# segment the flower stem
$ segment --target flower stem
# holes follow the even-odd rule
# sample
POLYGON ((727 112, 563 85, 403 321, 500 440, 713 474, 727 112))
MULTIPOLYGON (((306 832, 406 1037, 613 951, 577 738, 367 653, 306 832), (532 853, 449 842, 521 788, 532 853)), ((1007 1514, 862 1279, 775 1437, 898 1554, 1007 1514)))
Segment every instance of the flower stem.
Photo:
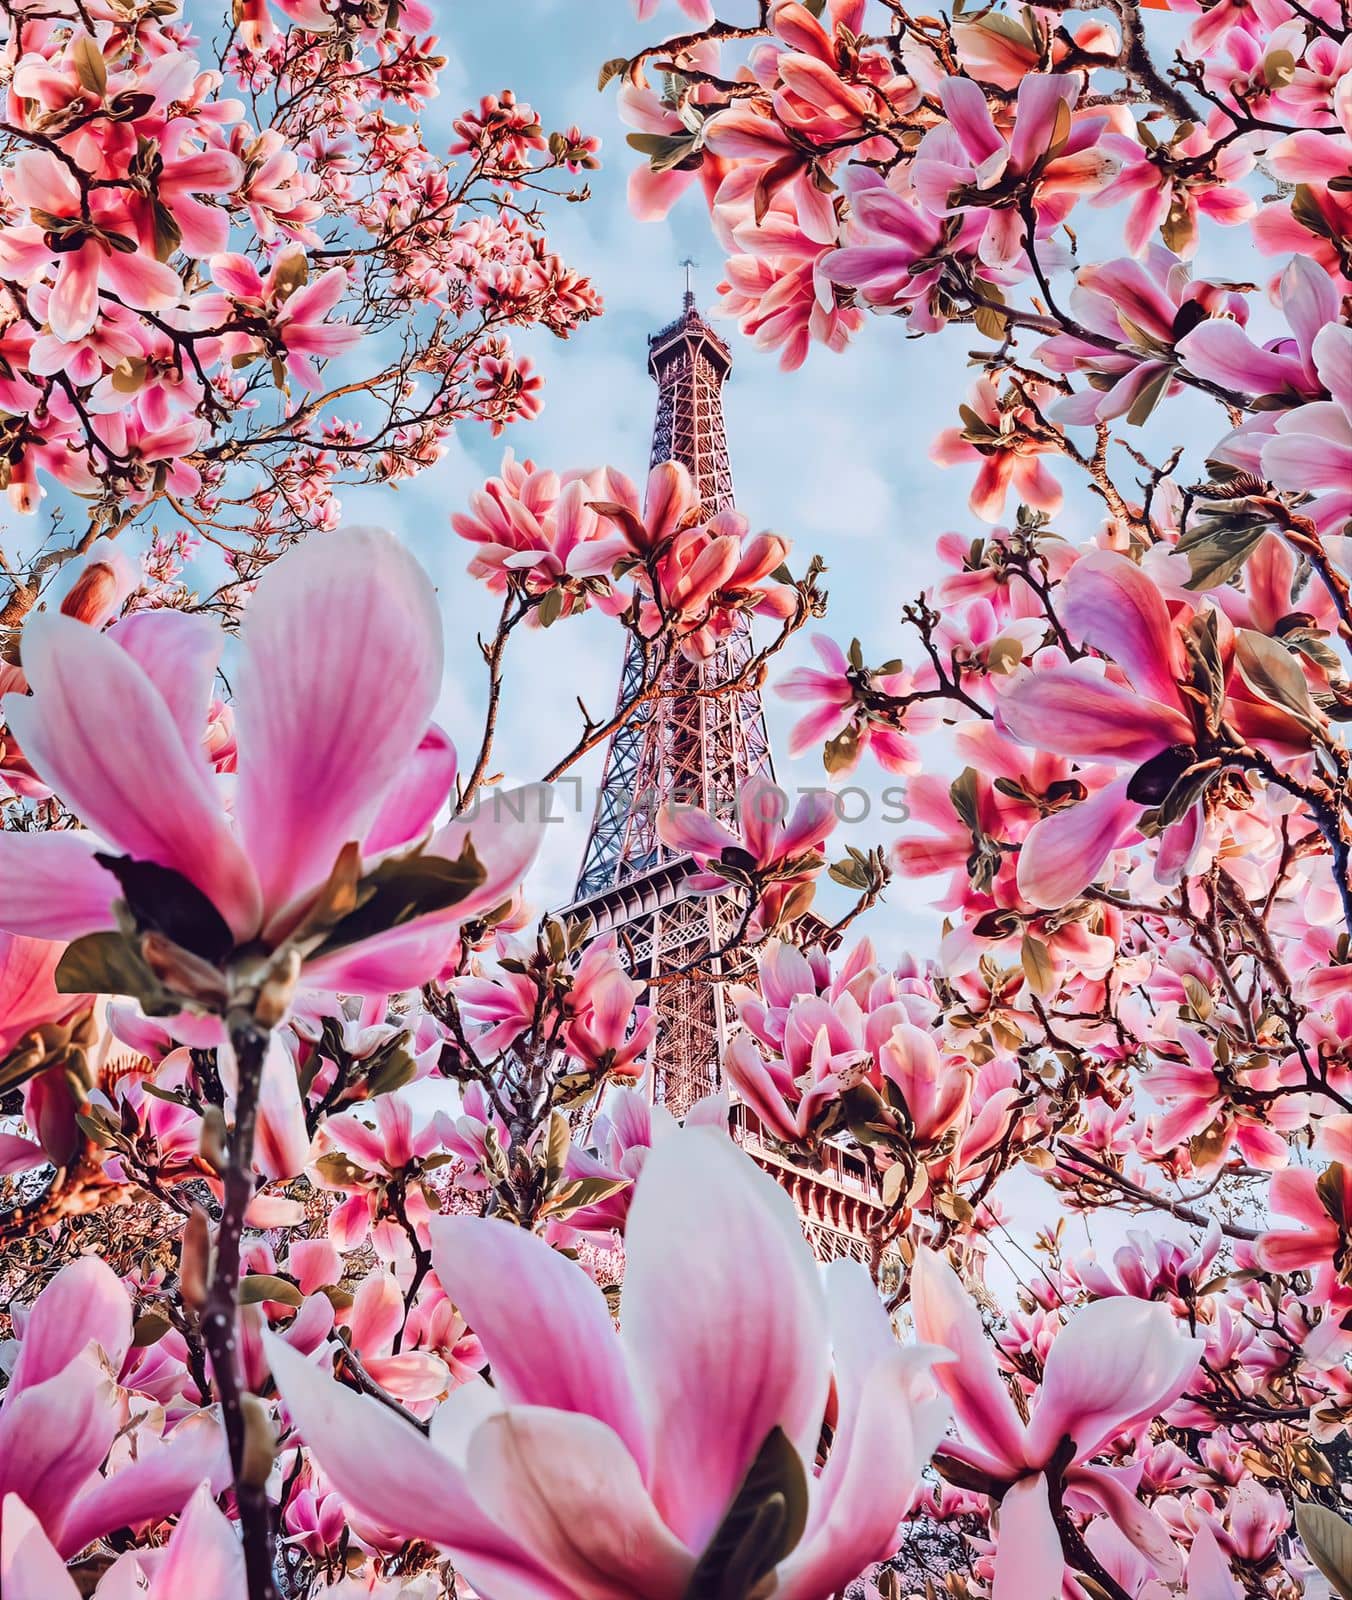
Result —
POLYGON ((249 1600, 278 1600, 273 1558, 270 1512, 264 1485, 245 1475, 246 1429, 244 1386, 238 1352, 238 1297, 242 1232, 247 1209, 254 1194, 252 1159, 260 1087, 269 1031, 248 1016, 230 1018, 230 1037, 237 1064, 238 1080, 228 1166, 223 1176, 223 1209, 217 1234, 214 1270, 203 1313, 203 1335, 222 1411, 243 1538, 249 1600))

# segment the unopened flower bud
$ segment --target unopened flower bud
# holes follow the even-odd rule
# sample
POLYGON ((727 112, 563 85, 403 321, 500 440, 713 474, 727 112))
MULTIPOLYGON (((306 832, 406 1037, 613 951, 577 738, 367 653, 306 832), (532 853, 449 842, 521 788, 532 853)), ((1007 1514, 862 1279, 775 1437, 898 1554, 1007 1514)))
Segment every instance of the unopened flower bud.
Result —
POLYGON ((179 1277, 181 1298, 186 1308, 198 1315, 205 1308, 209 1288, 211 1243, 209 1219, 203 1209, 195 1206, 185 1223, 180 1249, 179 1277))
POLYGON ((287 1014, 301 970, 302 959, 299 951, 293 947, 286 950, 273 965, 262 983, 254 1009, 254 1018, 262 1027, 270 1029, 279 1025, 287 1014))
POLYGON ((247 1392, 240 1400, 244 1423, 244 1451, 238 1474, 239 1482, 243 1485, 258 1488, 265 1487, 276 1457, 276 1432, 266 1404, 256 1395, 247 1392))
POLYGON ((224 1173, 228 1165, 227 1129, 224 1114, 218 1106, 208 1106, 204 1112, 199 1138, 199 1155, 218 1174, 224 1173))

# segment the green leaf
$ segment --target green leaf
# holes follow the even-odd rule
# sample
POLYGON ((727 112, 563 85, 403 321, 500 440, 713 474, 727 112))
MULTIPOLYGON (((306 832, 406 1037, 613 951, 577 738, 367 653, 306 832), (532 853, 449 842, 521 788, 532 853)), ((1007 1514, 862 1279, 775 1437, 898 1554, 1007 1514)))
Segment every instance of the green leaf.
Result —
POLYGON ((648 156, 651 169, 654 173, 661 173, 675 169, 692 157, 698 155, 698 139, 688 134, 671 135, 642 133, 631 133, 626 136, 626 141, 632 148, 648 156))
POLYGON ((561 1180, 571 1145, 570 1129, 567 1118, 560 1111, 555 1111, 550 1118, 544 1143, 546 1185, 551 1189, 561 1180))
POLYGON ((81 87, 101 100, 105 96, 108 84, 107 64, 99 46, 89 34, 81 33, 71 41, 69 55, 81 87))
POLYGON ((1126 419, 1129 424, 1139 426, 1146 421, 1165 394, 1173 379, 1172 370, 1166 369, 1151 379, 1139 393, 1127 415, 1126 419))
POLYGON ((837 773, 851 770, 857 762, 861 732, 852 723, 828 742, 823 748, 823 764, 827 773, 833 775, 837 773))
POLYGON ((359 885, 359 904, 334 927, 315 954, 328 953, 404 925, 420 917, 452 908, 486 880, 486 871, 473 850, 472 836, 456 860, 434 855, 418 854, 385 860, 359 885))
POLYGON ((166 1314, 157 1308, 150 1308, 137 1317, 133 1326, 132 1342, 133 1348, 146 1348, 155 1344, 171 1329, 172 1323, 166 1314))
POLYGON ((982 832, 978 813, 977 778, 976 770, 968 766, 950 786, 950 800, 959 819, 976 838, 981 838, 982 832))
POLYGON ((760 1582, 797 1546, 806 1523, 808 1504, 807 1478, 801 1459, 783 1429, 777 1425, 767 1437, 722 1522, 704 1552, 684 1593, 684 1600, 749 1600, 760 1582))
POLYGON ((1262 539, 1266 530, 1261 522, 1254 526, 1225 526, 1208 521, 1191 530, 1177 541, 1176 549, 1187 556, 1191 567, 1191 574, 1186 586, 1190 590, 1203 590, 1226 584, 1237 576, 1262 539))
POLYGON ((590 1177, 573 1181, 563 1186, 540 1207, 540 1215, 564 1218, 583 1207, 596 1204, 629 1186, 630 1180, 626 1178, 614 1179, 599 1177, 590 1177))
POLYGON ((1314 1564, 1333 1586, 1342 1600, 1352 1600, 1352 1525, 1326 1508, 1298 1501, 1295 1508, 1295 1519, 1297 1532, 1314 1564))
POLYGON ((1321 207, 1316 193, 1306 184, 1298 184, 1291 201, 1292 218, 1308 231, 1320 237, 1332 239, 1333 230, 1321 207))
POLYGON ((1050 951, 1045 943, 1030 933, 1025 933, 1022 941, 1020 956, 1022 968, 1030 988, 1037 997, 1044 999, 1051 994, 1055 986, 1055 970, 1050 951))
POLYGON ((1294 656, 1280 643, 1267 635, 1242 628, 1236 633, 1235 664, 1246 685, 1262 699, 1285 710, 1307 727, 1318 727, 1319 715, 1310 696, 1304 673, 1294 656))
POLYGON ((282 1278, 271 1274, 250 1274, 243 1277, 239 1285, 238 1304, 242 1306, 268 1302, 277 1302, 293 1307, 300 1307, 304 1298, 297 1286, 282 1278))
POLYGON ((134 941, 120 933, 108 931, 85 935, 68 945, 56 969, 55 981, 58 992, 69 994, 104 994, 129 996, 137 999, 149 1016, 170 1015, 181 1009, 181 1003, 172 999, 142 957, 134 941))

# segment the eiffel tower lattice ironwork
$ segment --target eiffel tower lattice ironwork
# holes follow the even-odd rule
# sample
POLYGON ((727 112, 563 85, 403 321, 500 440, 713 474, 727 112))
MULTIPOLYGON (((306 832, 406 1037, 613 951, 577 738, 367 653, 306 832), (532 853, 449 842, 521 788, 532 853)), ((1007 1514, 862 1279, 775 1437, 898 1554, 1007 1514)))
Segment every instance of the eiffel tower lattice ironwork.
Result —
MULTIPOLYGON (((662 807, 672 802, 695 805, 726 821, 732 817, 740 784, 754 773, 774 774, 759 691, 740 685, 755 649, 746 619, 708 660, 697 663, 678 657, 663 669, 659 695, 644 702, 612 737, 574 901, 560 914, 569 921, 589 919, 595 937, 614 932, 632 975, 642 980, 695 968, 689 975, 654 984, 645 997, 660 1019, 645 1078, 652 1098, 679 1117, 721 1082, 721 1060, 737 1021, 725 990, 728 982, 755 982, 755 969, 744 953, 719 956, 734 939, 743 911, 736 895, 691 895, 684 885, 695 863, 662 843, 655 826, 662 807)), ((706 515, 733 508, 734 493, 722 405, 722 387, 732 367, 730 349, 700 314, 688 278, 681 314, 649 339, 648 367, 659 389, 651 461, 679 460, 688 469, 706 515)), ((869 1224, 881 1214, 864 1162, 847 1150, 829 1148, 822 1170, 799 1165, 766 1138, 749 1106, 733 1105, 733 1130, 740 1143, 791 1192, 811 1245, 824 1260, 847 1253, 867 1260, 869 1224)), ((621 676, 618 708, 627 706, 648 686, 643 652, 630 640, 621 676)))

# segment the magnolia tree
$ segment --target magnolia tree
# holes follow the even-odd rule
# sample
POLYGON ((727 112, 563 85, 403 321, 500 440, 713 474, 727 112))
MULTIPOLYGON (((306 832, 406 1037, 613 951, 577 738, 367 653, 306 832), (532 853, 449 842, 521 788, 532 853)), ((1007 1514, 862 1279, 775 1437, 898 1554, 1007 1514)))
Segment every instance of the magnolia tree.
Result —
POLYGON ((511 94, 482 102, 436 154, 418 116, 437 84, 431 10, 398 0, 241 0, 231 18, 180 15, 172 2, 39 0, 6 6, 2 381, 9 494, 18 512, 56 507, 45 543, 9 560, 0 837, 1 1268, 13 1336, 0 1406, 0 1583, 16 1600, 1177 1600, 1352 1594, 1352 25, 1345 0, 1176 0, 1184 23, 1147 20, 1129 1, 916 15, 901 0, 680 0, 682 32, 603 67, 645 163, 630 178, 639 216, 657 216, 694 188, 728 257, 725 310, 795 368, 813 345, 895 335, 889 314, 980 372, 953 426, 934 440, 938 464, 971 474, 971 525, 938 541, 943 573, 905 612, 903 640, 815 641, 820 666, 780 674, 772 659, 826 605, 817 564, 730 512, 710 517, 675 463, 639 489, 615 470, 550 471, 512 457, 453 523, 500 608, 486 634, 483 726, 463 764, 432 714, 443 686, 442 623, 430 581, 392 536, 336 525, 343 482, 396 479, 434 461, 456 422, 529 415, 537 383, 505 329, 538 322, 565 334, 598 308, 540 233, 539 192, 594 164, 594 141, 549 134, 511 94), (766 679, 803 708, 795 753, 820 746, 830 776, 861 766, 900 775, 909 822, 872 853, 853 850, 830 874, 857 895, 836 933, 886 894, 929 895, 946 930, 892 969, 805 914, 827 865, 830 798, 755 782, 733 820, 675 811, 662 837, 695 860, 694 888, 735 897, 741 1026, 724 1064, 727 1084, 801 1165, 857 1149, 877 1185, 873 1269, 813 1263, 789 1199, 729 1139, 723 1096, 698 1104, 680 1126, 644 1092, 657 1022, 621 950, 525 908, 522 884, 545 835, 550 781, 648 709, 681 659, 703 660, 751 613, 764 640, 730 686, 766 679), (612 718, 586 722, 522 790, 493 779, 505 662, 519 628, 559 628, 597 609, 640 668, 612 718), (1135 432, 1154 411, 1200 448, 1152 461, 1135 432), (1062 511, 1063 483, 1079 477, 1101 504, 1096 520, 1062 511), (1241 253, 1262 286, 1204 274, 1241 253), (1018 1300, 1000 1304, 991 1260, 1012 1264, 1018 1300))

